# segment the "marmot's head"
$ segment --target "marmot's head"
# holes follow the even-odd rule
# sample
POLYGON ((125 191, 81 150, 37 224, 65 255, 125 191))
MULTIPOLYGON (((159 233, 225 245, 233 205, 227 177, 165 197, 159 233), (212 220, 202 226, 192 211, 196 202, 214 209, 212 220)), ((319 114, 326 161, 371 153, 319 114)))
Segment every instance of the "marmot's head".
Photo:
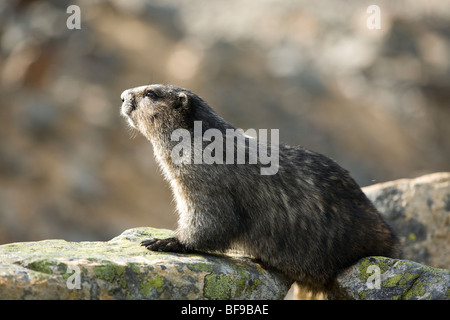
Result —
POLYGON ((156 85, 142 86, 126 90, 121 95, 122 102, 121 113, 128 121, 131 126, 139 131, 149 139, 157 133, 171 133, 165 131, 172 131, 178 128, 187 128, 188 125, 185 120, 191 118, 192 110, 195 106, 192 102, 193 94, 185 89, 169 85, 156 85))
POLYGON ((200 97, 186 89, 171 85, 166 85, 156 84, 152 85, 142 86, 126 90, 121 95, 122 102, 121 113, 128 120, 129 124, 134 128, 138 130, 152 142, 162 139, 166 140, 171 135, 174 130, 181 128, 186 129, 192 132, 194 127, 194 121, 202 121, 203 129, 214 128, 225 131, 225 129, 233 127, 216 114, 200 97))

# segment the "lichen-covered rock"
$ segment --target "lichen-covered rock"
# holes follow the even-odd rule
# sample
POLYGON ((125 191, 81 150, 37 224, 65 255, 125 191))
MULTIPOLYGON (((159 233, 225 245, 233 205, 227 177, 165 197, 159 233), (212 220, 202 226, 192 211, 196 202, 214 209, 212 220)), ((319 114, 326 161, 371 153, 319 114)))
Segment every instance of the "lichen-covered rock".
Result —
POLYGON ((368 300, 437 300, 450 299, 450 270, 434 268, 417 263, 412 261, 393 259, 382 257, 368 257, 363 259, 348 269, 338 277, 338 284, 341 291, 341 296, 335 298, 345 299, 368 300))
POLYGON ((48 240, 33 242, 13 243, 0 246, 0 299, 280 299, 284 297, 291 283, 280 275, 266 270, 251 259, 239 256, 224 256, 201 254, 175 254, 151 252, 140 246, 139 242, 149 237, 170 237, 173 231, 149 228, 134 228, 126 231, 119 236, 107 242, 69 242, 62 240, 48 240))
POLYGON ((450 252, 449 248, 450 238, 450 172, 439 172, 412 179, 404 179, 377 184, 362 189, 392 226, 399 237, 401 242, 402 258, 439 268, 448 268, 450 264, 450 252))

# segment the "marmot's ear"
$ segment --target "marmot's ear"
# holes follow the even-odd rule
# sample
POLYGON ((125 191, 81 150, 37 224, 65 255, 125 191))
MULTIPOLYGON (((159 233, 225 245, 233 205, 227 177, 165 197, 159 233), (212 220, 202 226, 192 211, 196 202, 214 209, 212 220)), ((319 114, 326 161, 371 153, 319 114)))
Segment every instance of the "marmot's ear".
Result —
POLYGON ((178 99, 177 103, 175 107, 177 109, 181 107, 184 108, 188 105, 189 99, 188 95, 184 92, 180 92, 178 95, 178 99))

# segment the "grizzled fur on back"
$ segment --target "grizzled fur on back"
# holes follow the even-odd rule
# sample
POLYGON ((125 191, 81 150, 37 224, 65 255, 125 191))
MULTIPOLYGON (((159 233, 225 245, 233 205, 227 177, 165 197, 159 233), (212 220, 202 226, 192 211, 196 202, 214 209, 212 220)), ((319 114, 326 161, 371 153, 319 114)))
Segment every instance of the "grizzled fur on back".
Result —
POLYGON ((194 251, 224 251, 232 247, 240 247, 248 254, 260 260, 266 267, 276 269, 299 284, 315 292, 326 292, 330 290, 337 274, 366 256, 375 255, 394 257, 398 255, 398 241, 391 229, 346 170, 329 158, 301 147, 279 144, 279 167, 276 175, 260 175, 260 164, 174 164, 171 159, 171 149, 178 143, 170 140, 170 136, 175 129, 184 128, 193 133, 194 121, 202 121, 203 131, 213 127, 224 133, 234 127, 219 116, 200 97, 185 89, 168 85, 150 85, 127 90, 122 93, 122 113, 130 123, 153 143, 156 158, 172 188, 176 202, 179 219, 175 237, 170 239, 151 239, 142 243, 151 250, 187 252, 194 251))

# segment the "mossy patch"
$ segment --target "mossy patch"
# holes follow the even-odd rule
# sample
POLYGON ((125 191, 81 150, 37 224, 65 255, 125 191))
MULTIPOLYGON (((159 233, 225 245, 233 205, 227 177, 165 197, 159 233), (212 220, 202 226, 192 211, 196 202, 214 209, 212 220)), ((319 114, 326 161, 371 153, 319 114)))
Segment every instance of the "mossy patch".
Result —
POLYGON ((403 276, 402 274, 397 274, 383 281, 382 285, 384 286, 382 287, 397 287, 399 283, 403 276))
POLYGON ((222 273, 218 275, 216 274, 210 274, 205 276, 204 281, 204 294, 205 298, 213 300, 220 300, 231 299, 231 291, 233 282, 227 274, 222 273))
POLYGON ((151 296, 153 288, 157 293, 161 293, 163 289, 164 281, 165 283, 165 278, 159 275, 155 274, 148 278, 142 281, 141 280, 139 293, 145 297, 151 296))
POLYGON ((379 267, 380 269, 380 273, 384 273, 390 266, 388 262, 390 259, 383 257, 368 257, 361 260, 360 261, 357 266, 359 271, 358 277, 361 282, 365 283, 372 274, 372 272, 369 272, 369 267, 374 266, 374 265, 379 267))
POLYGON ((99 278, 109 282, 119 282, 123 289, 124 288, 126 287, 126 280, 124 277, 126 266, 122 266, 112 263, 108 262, 110 261, 106 261, 100 266, 94 267, 94 271, 95 275, 99 277, 99 278))
POLYGON ((25 265, 26 268, 31 270, 50 275, 58 274, 62 274, 66 273, 67 269, 67 267, 65 264, 58 261, 45 259, 43 260, 36 260, 29 263, 25 265))
POLYGON ((54 266, 55 262, 56 261, 52 261, 42 260, 40 261, 34 261, 30 263, 27 265, 26 266, 28 269, 43 273, 50 274, 52 274, 52 268, 50 267, 54 266))
POLYGON ((236 289, 235 296, 241 296, 243 293, 245 298, 250 298, 254 290, 261 284, 261 280, 260 280, 256 278, 250 277, 251 272, 243 268, 237 268, 236 271, 238 274, 239 278, 236 282, 236 289))
POLYGON ((417 240, 417 238, 415 234, 413 233, 411 233, 408 235, 408 239, 413 242, 417 240))
MULTIPOLYGON (((403 299, 406 300, 410 300, 425 295, 426 291, 426 284, 424 283, 417 283, 417 284, 413 286, 403 295, 403 299)), ((431 294, 430 297, 428 298, 431 298, 431 294)))
POLYGON ((144 238, 148 237, 161 238, 168 238, 173 236, 174 232, 171 230, 167 229, 147 228, 139 228, 137 233, 136 234, 144 238))
POLYGON ((210 263, 195 263, 197 264, 187 265, 187 267, 188 269, 195 272, 212 272, 213 270, 213 265, 210 263))

